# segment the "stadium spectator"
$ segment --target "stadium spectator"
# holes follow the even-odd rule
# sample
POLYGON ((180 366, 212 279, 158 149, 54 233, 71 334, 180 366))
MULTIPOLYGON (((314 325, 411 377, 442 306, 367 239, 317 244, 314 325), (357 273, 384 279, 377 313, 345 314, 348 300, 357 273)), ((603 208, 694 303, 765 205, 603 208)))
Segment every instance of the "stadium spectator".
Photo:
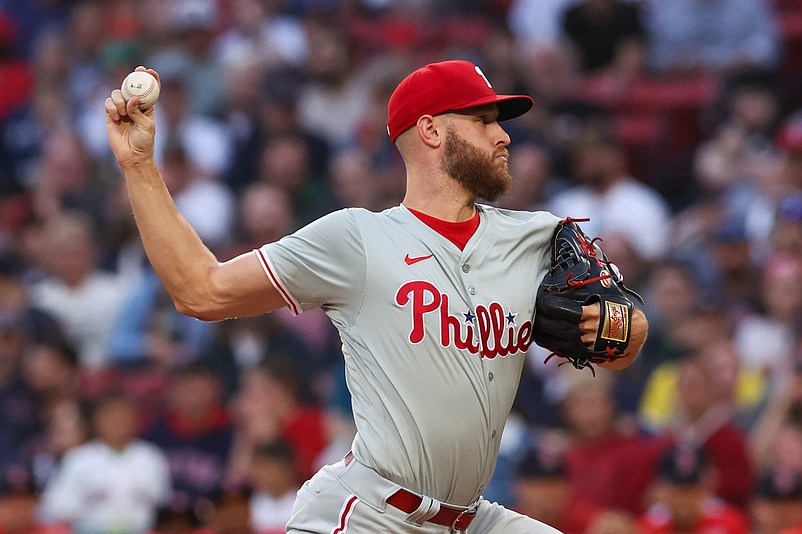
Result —
MULTIPOLYGON (((641 398, 639 413, 642 423, 653 431, 666 430, 677 424, 678 416, 677 407, 681 405, 680 377, 684 360, 696 358, 701 361, 713 383, 711 392, 725 408, 731 412, 732 422, 743 431, 748 431, 755 422, 770 392, 767 380, 761 371, 743 366, 733 342, 725 336, 705 341, 703 345, 696 343, 687 346, 686 351, 678 353, 675 358, 663 362, 656 366, 648 376, 641 398)), ((691 323, 696 319, 703 323, 699 330, 704 330, 706 324, 712 332, 716 327, 715 319, 721 315, 714 316, 711 321, 705 322, 705 314, 691 315, 687 323, 691 323)))
MULTIPOLYGON (((161 163, 167 152, 177 146, 182 150, 192 167, 209 179, 220 179, 232 163, 233 149, 232 135, 227 125, 215 117, 202 115, 190 109, 192 102, 186 81, 179 72, 171 67, 160 72, 161 88, 159 102, 155 110, 159 114, 160 134, 160 141, 156 141, 155 150, 158 159, 161 163)), ((215 79, 221 79, 220 74, 216 72, 211 76, 215 79)))
POLYGON ((23 380, 21 370, 22 360, 30 339, 23 329, 22 318, 18 312, 0 308, 0 494, 25 487, 30 484, 30 476, 27 469, 25 452, 41 426, 36 409, 35 398, 30 388, 23 380))
POLYGON ((772 386, 777 386, 792 372, 796 363, 794 355, 802 316, 802 259, 793 255, 776 254, 765 261, 758 283, 760 290, 760 309, 741 318, 737 325, 733 338, 744 367, 761 372, 772 386))
POLYGON ((275 241, 283 237, 291 226, 293 216, 290 197, 284 189, 264 182, 256 182, 246 187, 239 199, 238 216, 234 241, 230 249, 225 252, 224 257, 229 259, 267 243, 275 241), (272 213, 271 217, 264 217, 264 213, 272 213))
POLYGON ((201 360, 223 381, 226 398, 235 395, 241 385, 241 377, 265 360, 291 354, 308 373, 307 379, 311 382, 320 371, 310 357, 309 343, 274 315, 264 315, 220 324, 211 342, 201 354, 201 360))
POLYGON ((41 423, 37 435, 19 449, 30 469, 36 485, 44 482, 63 453, 74 444, 82 444, 84 433, 79 431, 83 425, 81 421, 75 421, 76 426, 69 426, 73 421, 68 418, 78 411, 77 407, 80 389, 78 355, 65 341, 34 341, 26 351, 22 366, 22 376, 30 391, 36 410, 36 420, 41 423), (65 432, 54 436, 53 431, 65 432), (70 433, 73 428, 79 432, 70 433), (63 437, 66 441, 58 441, 63 437))
MULTIPOLYGON (((37 89, 25 103, 25 106, 18 108, 14 114, 0 124, 0 156, 0 195, 5 199, 4 204, 14 198, 29 191, 35 182, 41 150, 50 126, 54 126, 57 121, 52 115, 58 104, 58 93, 54 90, 37 89)), ((25 209, 29 211, 29 200, 25 199, 25 209)))
MULTIPOLYGON (((511 125, 520 124, 524 134, 545 142, 557 155, 556 174, 568 176, 570 169, 566 162, 570 159, 574 142, 606 127, 609 121, 608 111, 589 100, 584 93, 583 79, 578 58, 573 49, 566 43, 552 46, 521 50, 523 88, 540 104, 534 108, 535 114, 522 117, 520 121, 511 125)), ((517 146, 512 144, 510 150, 517 146)))
POLYGON ((802 525, 802 474, 796 471, 772 469, 763 472, 758 476, 755 494, 750 506, 750 510, 752 521, 752 533, 757 534, 778 534, 786 530, 802 525))
POLYGON ((233 27, 222 33, 215 41, 215 52, 222 64, 228 65, 252 59, 262 67, 287 64, 297 66, 303 65, 308 59, 310 51, 302 20, 295 16, 283 13, 279 3, 267 3, 256 0, 234 0, 232 8, 233 27))
POLYGON ((213 497, 202 521, 204 527, 215 534, 254 534, 251 528, 248 496, 242 491, 228 491, 219 493, 213 497))
POLYGON ((798 365, 782 384, 773 391, 762 411, 760 417, 750 430, 750 449, 756 468, 762 472, 771 469, 802 473, 802 375, 798 365))
POLYGON ((264 72, 256 72, 254 65, 235 66, 233 68, 229 105, 227 109, 226 121, 232 128, 234 143, 232 163, 224 177, 227 184, 240 195, 245 187, 259 178, 261 153, 264 146, 271 138, 295 134, 303 138, 312 174, 316 176, 325 174, 329 158, 329 145, 320 133, 303 127, 298 117, 298 103, 299 93, 304 85, 304 79, 299 68, 282 66, 271 67, 264 72), (246 79, 260 75, 251 87, 233 77, 237 69, 244 70, 246 79))
POLYGON ((652 369, 662 362, 675 360, 688 350, 682 337, 683 331, 689 317, 695 316, 703 305, 703 298, 701 285, 691 265, 679 260, 667 260, 651 269, 647 283, 643 285, 643 294, 650 319, 650 334, 648 342, 651 356, 650 361, 652 369))
POLYGON ((283 134, 272 136, 266 140, 261 148, 258 166, 258 176, 260 181, 282 189, 290 197, 290 204, 294 218, 292 222, 294 227, 301 226, 332 209, 336 204, 331 197, 328 181, 325 176, 315 175, 314 168, 310 159, 310 146, 306 137, 300 132, 292 131, 283 134))
POLYGON ((40 512, 44 522, 67 524, 76 532, 96 533, 117 531, 132 534, 145 532, 154 525, 157 508, 168 500, 170 493, 170 481, 167 459, 161 451, 151 444, 136 439, 136 410, 132 402, 120 394, 110 393, 97 401, 92 417, 95 439, 68 452, 56 474, 49 480, 42 495, 40 512))
POLYGON ((54 404, 63 400, 77 397, 79 388, 79 364, 77 354, 69 344, 61 340, 48 340, 44 339, 31 342, 25 353, 21 370, 23 378, 35 400, 40 417, 44 420, 46 415, 50 413, 54 404))
POLYGON ((0 450, 0 493, 31 484, 29 465, 37 439, 42 430, 51 402, 61 395, 70 393, 76 377, 76 362, 71 360, 75 356, 65 344, 61 327, 54 317, 31 303, 29 292, 20 279, 21 265, 15 256, 7 253, 0 256, 0 450))
POLYGON ((227 412, 222 402, 222 386, 220 380, 209 367, 200 362, 190 362, 174 369, 169 387, 169 406, 166 413, 153 422, 144 434, 144 438, 159 446, 167 456, 172 484, 172 494, 169 501, 170 507, 175 510, 185 510, 201 504, 221 491, 227 462, 231 448, 233 429, 227 412))
POLYGON ((651 3, 649 27, 650 39, 650 65, 659 72, 706 70, 717 72, 731 72, 745 67, 770 69, 776 65, 779 52, 779 38, 777 26, 770 3, 759 0, 670 0, 651 3))
POLYGON ((712 289, 721 296, 716 303, 722 310, 726 310, 728 319, 732 321, 736 321, 757 307, 760 300, 758 286, 754 281, 760 279, 760 267, 753 261, 751 245, 743 219, 736 216, 728 216, 726 210, 720 213, 721 218, 713 224, 705 239, 709 257, 702 261, 703 256, 699 253, 700 249, 696 249, 697 267, 708 270, 704 276, 710 276, 709 283, 713 284, 712 289))
POLYGON ((774 157, 773 135, 778 123, 781 106, 777 92, 772 83, 770 74, 758 72, 746 72, 731 76, 722 94, 722 121, 711 137, 700 144, 695 157, 696 177, 705 189, 719 191, 734 185, 754 184, 763 172, 761 168, 774 157))
POLYGON ((6 121, 13 112, 27 101, 33 84, 33 79, 30 63, 15 50, 18 30, 13 19, 4 13, 0 13, 0 78, 7 81, 0 90, 0 124, 6 121))
POLYGON ((557 44, 562 35, 561 20, 564 12, 572 2, 568 0, 512 0, 507 15, 508 25, 516 37, 527 47, 545 47, 557 44))
POLYGON ((92 434, 87 405, 74 398, 65 397, 51 403, 46 414, 45 426, 40 435, 36 439, 30 460, 30 465, 33 488, 39 493, 44 489, 53 475, 60 467, 67 452, 87 442, 92 434))
POLYGON ((614 78, 629 81, 642 72, 645 62, 648 43, 648 38, 642 20, 640 4, 616 0, 583 0, 577 4, 568 7, 562 17, 562 30, 564 34, 578 50, 584 73, 592 74, 606 74, 614 78))
POLYGON ((160 509, 157 515, 156 526, 149 534, 217 534, 217 533, 203 527, 202 522, 194 510, 188 509, 181 509, 175 510, 169 507, 165 507, 160 509))
POLYGON ((221 15, 217 0, 174 0, 165 5, 167 30, 172 38, 166 47, 155 51, 148 59, 148 63, 164 73, 170 72, 181 80, 181 87, 188 92, 186 103, 191 116, 219 117, 225 102, 225 80, 220 74, 223 69, 222 59, 217 54, 214 46, 221 15))
POLYGON ((95 228, 103 226, 103 200, 105 193, 105 185, 100 183, 93 171, 90 158, 77 136, 71 134, 63 135, 50 134, 46 137, 42 143, 38 166, 33 174, 32 195, 31 202, 35 214, 45 222, 64 211, 77 211, 88 217, 95 228))
POLYGON ((767 241, 772 250, 777 253, 788 253, 802 257, 802 192, 796 191, 791 191, 781 200, 773 221, 772 234, 767 241))
POLYGON ((776 215, 782 200, 793 188, 787 172, 786 159, 775 144, 775 136, 780 118, 781 104, 771 73, 750 72, 733 75, 727 79, 722 92, 723 117, 715 132, 708 138, 701 142, 694 157, 694 172, 697 194, 708 194, 720 199, 725 217, 743 221, 743 231, 749 241, 751 258, 755 261, 763 261, 772 251, 771 239, 776 215))
POLYGON ((78 352, 80 363, 84 368, 94 370, 105 366, 107 362, 106 346, 109 333, 120 309, 122 298, 121 283, 114 275, 101 271, 98 266, 99 244, 91 220, 78 212, 69 212, 52 217, 44 228, 45 248, 44 267, 51 276, 34 285, 31 289, 31 299, 33 304, 50 313, 60 321, 68 339, 78 352))
POLYGON ((140 277, 131 284, 126 292, 123 307, 126 312, 118 316, 109 334, 107 351, 110 364, 135 369, 143 369, 151 366, 169 368, 197 359, 208 349, 214 335, 215 325, 199 321, 182 315, 177 312, 168 295, 152 269, 146 269, 140 277))
POLYGON ((149 266, 141 240, 136 232, 135 223, 122 207, 123 203, 128 203, 127 190, 124 183, 120 183, 110 190, 105 200, 104 209, 106 222, 101 234, 105 246, 100 260, 102 268, 116 274, 124 287, 137 283, 139 278, 149 266))
MULTIPOLYGON (((235 481, 242 479, 250 464, 253 452, 258 444, 282 438, 291 445, 294 451, 297 471, 302 480, 306 480, 320 467, 319 458, 331 440, 325 412, 316 405, 304 402, 303 378, 300 373, 301 368, 294 359, 276 354, 262 361, 259 365, 244 373, 238 397, 235 402, 239 432, 230 472, 235 481)), ((343 457, 348 450, 343 450, 339 457, 343 457)))
MULTIPOLYGON (((214 362, 215 369, 222 374, 229 395, 239 382, 240 371, 251 367, 271 352, 282 352, 296 355, 303 362, 312 382, 327 381, 324 375, 329 374, 332 366, 342 361, 334 329, 322 311, 316 311, 296 317, 280 309, 275 313, 259 318, 244 319, 233 323, 223 323, 217 330, 218 334, 205 355, 207 359, 214 362)), ((286 235, 288 230, 297 225, 290 197, 284 188, 262 181, 257 181, 247 186, 240 196, 237 230, 232 246, 221 254, 221 258, 230 258, 239 253, 246 252, 286 235), (272 217, 265 217, 264 213, 271 213, 272 217)))
POLYGON ((732 377, 737 375, 732 366, 738 359, 730 358, 731 369, 720 369, 710 355, 684 358, 679 364, 677 383, 677 402, 680 408, 670 430, 670 435, 677 447, 699 448, 709 460, 711 471, 715 473, 715 485, 710 488, 714 494, 731 505, 744 511, 748 505, 754 482, 754 469, 748 450, 745 432, 735 424, 736 411, 733 396, 732 377))
POLYGON ((365 103, 370 100, 373 82, 367 75, 364 66, 357 63, 355 52, 345 32, 335 25, 323 22, 307 24, 307 33, 310 49, 315 51, 309 57, 304 70, 308 80, 300 89, 297 108, 299 121, 304 130, 314 131, 322 135, 332 148, 343 148, 353 143, 356 132, 365 112, 365 103))
POLYGON ((250 488, 252 492, 249 501, 251 527, 255 534, 283 534, 295 501, 296 494, 301 484, 297 471, 292 447, 284 441, 274 441, 258 445, 254 451, 248 478, 250 488))
POLYGON ((604 508, 590 500, 577 500, 571 498, 571 488, 561 451, 557 447, 554 451, 542 446, 528 451, 518 465, 513 488, 516 510, 530 517, 536 517, 543 522, 556 528, 565 534, 583 534, 594 520, 604 513, 604 508))
POLYGON ((164 146, 162 157, 162 164, 164 180, 173 197, 180 212, 196 229, 199 235, 215 250, 221 250, 229 244, 235 220, 236 201, 230 190, 213 176, 207 175, 193 163, 191 156, 180 142, 164 146))
POLYGON ((657 192, 629 175, 626 168, 626 159, 620 143, 606 134, 591 134, 577 142, 573 148, 573 176, 576 181, 574 186, 555 195, 547 205, 548 209, 559 216, 587 217, 591 220, 584 224, 584 231, 591 236, 603 235, 609 237, 620 235, 624 237, 639 257, 649 261, 658 259, 666 253, 669 240, 670 219, 671 215, 667 204, 657 192))
POLYGON ((617 418, 618 414, 612 390, 613 378, 599 369, 595 378, 590 373, 568 377, 570 385, 562 406, 562 411, 569 434, 570 441, 565 453, 565 461, 572 499, 591 502, 605 509, 622 511, 637 515, 643 512, 647 504, 644 499, 646 490, 654 479, 656 461, 662 451, 669 446, 669 441, 636 434, 619 429, 617 418), (609 488, 617 488, 613 493, 609 488))
POLYGON ((668 451, 664 454, 659 463, 658 477, 654 486, 655 502, 639 520, 639 531, 645 534, 684 532, 699 534, 712 531, 723 532, 730 534, 746 534, 750 532, 746 516, 736 508, 717 499, 712 493, 707 461, 704 454, 697 449, 676 448, 668 451))
POLYGON ((26 272, 24 261, 13 250, 0 252, 0 308, 11 314, 6 317, 16 316, 19 320, 19 331, 27 334, 31 341, 46 343, 61 343, 64 339, 64 333, 61 325, 55 317, 35 305, 31 300, 30 290, 23 279, 26 272))
POLYGON ((370 159, 370 155, 363 149, 355 148, 339 151, 333 157, 329 166, 329 170, 332 192, 337 199, 339 205, 343 207, 357 205, 380 210, 390 206, 382 204, 384 199, 381 188, 384 184, 376 179, 378 170, 370 159))
POLYGON ((510 150, 512 156, 510 161, 511 173, 516 177, 505 195, 500 199, 499 204, 512 209, 528 210, 537 209, 543 209, 547 201, 565 188, 564 178, 554 176, 554 155, 548 146, 543 143, 533 142, 516 143, 510 150))

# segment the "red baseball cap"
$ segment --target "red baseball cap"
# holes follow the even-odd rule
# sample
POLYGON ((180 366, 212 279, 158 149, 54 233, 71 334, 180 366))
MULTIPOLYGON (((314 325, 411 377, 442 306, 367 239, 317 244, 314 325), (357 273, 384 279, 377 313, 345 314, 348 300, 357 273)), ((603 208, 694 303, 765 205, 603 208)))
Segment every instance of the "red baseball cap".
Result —
POLYGON ((434 115, 495 103, 499 108, 498 122, 520 116, 530 110, 534 104, 533 99, 525 95, 497 95, 479 67, 468 61, 451 60, 442 62, 429 64, 413 72, 401 82, 390 97, 388 105, 388 132, 393 142, 402 133, 416 124, 419 118, 424 115, 434 115))

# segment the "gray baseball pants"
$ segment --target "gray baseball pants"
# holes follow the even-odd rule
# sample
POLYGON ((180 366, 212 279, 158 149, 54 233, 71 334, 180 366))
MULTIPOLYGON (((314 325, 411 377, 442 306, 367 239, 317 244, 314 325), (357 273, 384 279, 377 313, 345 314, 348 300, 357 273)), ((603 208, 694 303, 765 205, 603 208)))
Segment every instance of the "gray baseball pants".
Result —
MULTIPOLYGON (((409 514, 386 503, 386 499, 402 487, 382 477, 378 473, 356 461, 341 461, 323 468, 300 488, 287 529, 288 534, 450 534, 461 531, 426 521, 428 512, 419 510, 409 514)), ((476 506, 476 516, 464 534, 561 534, 558 530, 545 524, 493 503, 481 499, 476 506)))

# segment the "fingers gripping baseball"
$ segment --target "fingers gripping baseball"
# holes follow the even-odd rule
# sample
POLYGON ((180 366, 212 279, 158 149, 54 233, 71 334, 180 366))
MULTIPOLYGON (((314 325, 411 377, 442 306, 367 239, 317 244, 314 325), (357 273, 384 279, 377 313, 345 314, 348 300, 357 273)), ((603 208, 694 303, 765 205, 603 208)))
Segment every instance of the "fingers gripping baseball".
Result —
MULTIPOLYGON (((146 161, 153 156, 154 137, 155 135, 154 106, 143 112, 139 106, 139 98, 135 97, 126 102, 120 90, 116 88, 105 101, 106 123, 110 147, 114 155, 121 167, 129 166, 141 161, 146 161)), ((158 75, 152 69, 146 71, 152 74, 158 79, 158 75)), ((137 70, 145 71, 145 67, 138 67, 137 70)))

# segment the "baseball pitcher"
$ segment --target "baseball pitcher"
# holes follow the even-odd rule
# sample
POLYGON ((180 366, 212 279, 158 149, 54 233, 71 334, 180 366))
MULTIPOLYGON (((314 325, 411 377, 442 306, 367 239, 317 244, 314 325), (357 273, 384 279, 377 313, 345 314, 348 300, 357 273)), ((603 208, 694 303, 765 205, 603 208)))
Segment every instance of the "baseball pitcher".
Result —
POLYGON ((149 259, 181 312, 207 321, 261 314, 286 306, 294 315, 321 306, 340 333, 357 431, 351 452, 338 463, 324 467, 299 489, 288 533, 524 534, 556 532, 553 528, 481 498, 494 471, 501 435, 515 396, 528 346, 535 340, 579 369, 599 365, 616 370, 635 360, 647 334, 646 318, 633 304, 616 268, 574 222, 545 212, 515 212, 477 203, 477 199, 496 200, 510 184, 508 164, 510 138, 499 123, 527 112, 534 104, 528 95, 497 95, 479 67, 465 61, 446 61, 419 68, 400 83, 388 104, 388 132, 401 154, 407 169, 407 191, 401 204, 380 213, 354 208, 334 212, 282 239, 220 264, 176 209, 153 160, 154 121, 152 108, 141 112, 135 98, 126 103, 117 89, 105 102, 109 142, 126 179, 135 216, 149 259))

